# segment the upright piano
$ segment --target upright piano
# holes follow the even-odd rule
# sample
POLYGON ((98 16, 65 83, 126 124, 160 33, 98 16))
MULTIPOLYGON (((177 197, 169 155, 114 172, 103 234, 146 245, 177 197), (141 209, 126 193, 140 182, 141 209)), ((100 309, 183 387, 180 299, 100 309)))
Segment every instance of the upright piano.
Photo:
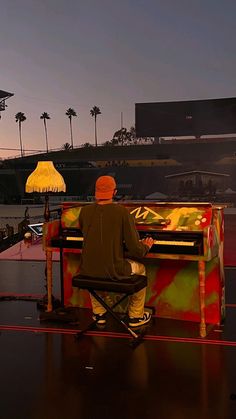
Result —
MULTIPOLYGON (((224 298, 224 272, 223 255, 224 229, 223 208, 210 203, 176 202, 162 203, 129 201, 120 203, 127 208, 134 218, 141 239, 147 236, 153 236, 154 244, 148 254, 142 261, 146 267, 148 279, 147 299, 146 303, 156 309, 157 316, 176 319, 200 322, 200 333, 202 337, 206 336, 206 324, 220 324, 224 316, 225 309, 224 298)), ((78 221, 81 208, 89 203, 71 202, 62 204, 61 219, 45 223, 44 227, 43 242, 47 257, 48 301, 48 311, 52 310, 51 298, 52 282, 52 252, 61 251, 63 273, 63 297, 65 306, 77 306, 86 307, 90 306, 89 298, 86 292, 72 288, 72 277, 79 272, 79 260, 83 245, 83 238, 78 221)))

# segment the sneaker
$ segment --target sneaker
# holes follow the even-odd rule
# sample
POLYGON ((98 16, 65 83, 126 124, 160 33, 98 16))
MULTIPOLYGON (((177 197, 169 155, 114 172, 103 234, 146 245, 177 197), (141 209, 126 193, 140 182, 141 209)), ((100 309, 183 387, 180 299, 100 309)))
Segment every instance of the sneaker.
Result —
POLYGON ((94 321, 95 320, 98 325, 104 325, 106 322, 106 317, 105 319, 106 313, 100 314, 94 314, 94 312, 92 317, 94 321))
POLYGON ((132 317, 129 317, 129 326, 132 327, 138 327, 148 323, 151 319, 151 314, 148 312, 144 312, 144 313, 143 317, 136 318, 132 317))

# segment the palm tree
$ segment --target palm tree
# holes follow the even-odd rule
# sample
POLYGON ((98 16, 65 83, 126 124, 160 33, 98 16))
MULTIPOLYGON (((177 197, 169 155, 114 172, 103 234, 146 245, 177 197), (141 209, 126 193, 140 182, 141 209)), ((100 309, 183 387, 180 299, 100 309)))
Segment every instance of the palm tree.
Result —
POLYGON ((46 150, 48 154, 48 140, 47 129, 46 120, 49 120, 50 118, 49 114, 47 112, 43 112, 41 116, 40 115, 40 119, 43 119, 45 132, 46 144, 46 150))
POLYGON ((67 141, 64 145, 63 143, 62 149, 65 150, 70 150, 71 148, 71 146, 67 141))
POLYGON ((22 142, 21 127, 22 121, 23 123, 26 119, 26 117, 24 113, 20 112, 18 112, 15 116, 16 122, 20 123, 19 124, 19 135, 20 143, 21 157, 23 157, 23 151, 22 142))
POLYGON ((101 112, 99 108, 100 107, 94 106, 90 111, 91 116, 94 117, 95 123, 95 145, 97 148, 97 128, 96 123, 97 115, 101 114, 101 112))
POLYGON ((68 108, 67 112, 66 110, 66 115, 68 116, 70 125, 71 143, 71 147, 73 150, 73 140, 72 125, 72 117, 76 117, 77 115, 74 109, 72 108, 68 108))

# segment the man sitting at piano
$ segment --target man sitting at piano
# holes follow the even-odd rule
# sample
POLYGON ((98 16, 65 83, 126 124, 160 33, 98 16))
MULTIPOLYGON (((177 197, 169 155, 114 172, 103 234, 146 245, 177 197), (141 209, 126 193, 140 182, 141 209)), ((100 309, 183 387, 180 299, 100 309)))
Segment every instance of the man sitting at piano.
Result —
MULTIPOLYGON (((84 238, 84 242, 81 259, 80 268, 80 274, 92 277, 110 278, 118 280, 133 274, 141 275, 145 275, 145 266, 141 263, 125 257, 124 250, 124 243, 130 256, 134 258, 143 258, 148 252, 153 244, 153 238, 147 238, 140 240, 135 225, 134 219, 125 207, 112 201, 117 191, 115 179, 110 176, 102 176, 97 179, 95 187, 95 194, 96 202, 92 204, 84 206, 81 210, 79 218, 79 224, 84 238)), ((149 322, 151 318, 150 312, 144 312, 144 307, 146 292, 146 287, 129 297, 128 312, 130 327, 137 327, 145 324, 149 322)), ((103 306, 90 294, 93 313, 93 318, 99 325, 106 324, 106 312, 103 306)))

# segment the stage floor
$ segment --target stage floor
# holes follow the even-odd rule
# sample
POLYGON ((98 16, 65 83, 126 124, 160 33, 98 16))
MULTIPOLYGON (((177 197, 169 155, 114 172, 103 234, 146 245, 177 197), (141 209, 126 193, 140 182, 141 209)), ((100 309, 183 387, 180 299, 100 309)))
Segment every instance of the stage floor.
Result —
MULTIPOLYGON (((6 261, 0 260, 0 330, 1 353, 0 360, 1 382, 0 418, 29 419, 69 418, 96 419, 100 418, 147 419, 156 418, 161 419, 236 418, 236 268, 226 268, 226 320, 223 325, 211 328, 205 340, 200 338, 198 324, 154 317, 147 327, 144 341, 135 350, 129 346, 130 338, 112 319, 108 321, 105 330, 91 331, 79 341, 75 341, 75 334, 88 323, 91 314, 89 309, 77 309, 78 322, 68 323, 61 321, 40 321, 36 303, 29 298, 36 299, 44 294, 44 262, 26 261, 6 261), (5 299, 8 294, 9 300, 5 299)), ((54 295, 59 297, 59 264, 54 262, 54 295)))

